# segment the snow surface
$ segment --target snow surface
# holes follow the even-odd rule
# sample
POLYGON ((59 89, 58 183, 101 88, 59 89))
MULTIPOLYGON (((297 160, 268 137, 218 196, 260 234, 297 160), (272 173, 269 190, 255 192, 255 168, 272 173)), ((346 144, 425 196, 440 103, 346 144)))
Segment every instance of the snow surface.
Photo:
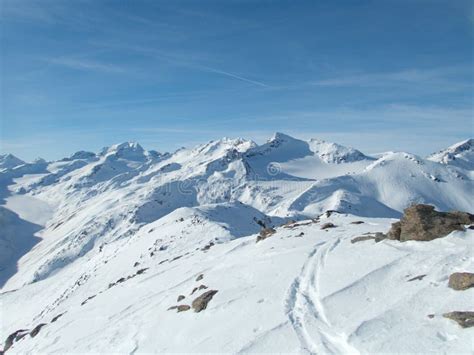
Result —
MULTIPOLYGON (((267 143, 259 146, 250 140, 226 138, 170 154, 144 150, 138 143, 124 143, 105 148, 99 153, 80 152, 56 162, 35 161, 0 170, 0 247, 0 295, 1 311, 0 341, 18 329, 31 329, 41 323, 48 323, 35 338, 26 336, 7 352, 29 353, 48 352, 114 352, 118 353, 163 352, 227 352, 231 353, 268 352, 325 353, 473 353, 473 329, 463 329, 440 315, 445 312, 472 309, 473 289, 455 292, 447 287, 447 276, 456 271, 473 271, 472 229, 427 243, 386 241, 350 243, 350 239, 371 232, 386 232, 405 207, 420 202, 433 204, 440 210, 461 210, 474 212, 472 202, 473 180, 468 165, 433 158, 425 159, 409 153, 391 152, 372 158, 352 148, 317 140, 303 141, 277 132, 267 143), (177 295, 187 296, 181 303, 188 304, 204 290, 189 294, 201 284, 218 291, 205 311, 177 313, 167 308, 178 304, 177 295), (276 228, 277 233, 262 242, 254 243, 262 225, 276 228), (330 221, 338 227, 322 231, 320 225, 330 221), (282 226, 289 218, 298 220, 297 224, 282 226), (328 217, 322 213, 328 210, 340 211, 328 217), (413 277, 426 274, 422 280, 408 281, 413 277), (350 224, 357 219, 365 223, 350 224), (63 313, 54 323, 49 321, 63 313)), ((472 161, 465 148, 448 148, 460 160, 472 161)))

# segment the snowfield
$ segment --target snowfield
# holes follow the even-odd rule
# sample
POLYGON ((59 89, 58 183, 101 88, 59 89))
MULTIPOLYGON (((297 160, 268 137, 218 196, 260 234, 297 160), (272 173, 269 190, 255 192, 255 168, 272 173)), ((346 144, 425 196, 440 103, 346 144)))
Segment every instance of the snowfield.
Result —
POLYGON ((0 342, 19 329, 37 329, 35 336, 26 335, 13 343, 6 353, 216 353, 288 353, 349 354, 412 353, 473 353, 474 331, 441 316, 450 311, 473 311, 474 288, 459 292, 447 287, 449 275, 458 271, 473 272, 473 230, 458 231, 429 242, 375 240, 353 242, 353 238, 387 232, 405 208, 414 203, 430 203, 440 210, 460 210, 473 213, 473 140, 464 141, 426 159, 409 153, 389 152, 373 158, 351 148, 317 140, 303 141, 278 133, 263 146, 241 139, 224 139, 166 154, 145 150, 137 143, 125 143, 106 148, 99 153, 79 152, 59 161, 26 163, 11 155, 1 157, 0 184, 0 288, 0 342), (203 311, 185 310, 197 297, 211 290, 216 291, 203 311), (262 227, 274 227, 276 232, 268 238, 255 242, 262 227), (321 229, 329 221, 336 227, 321 229), (182 312, 169 308, 181 305, 182 312))

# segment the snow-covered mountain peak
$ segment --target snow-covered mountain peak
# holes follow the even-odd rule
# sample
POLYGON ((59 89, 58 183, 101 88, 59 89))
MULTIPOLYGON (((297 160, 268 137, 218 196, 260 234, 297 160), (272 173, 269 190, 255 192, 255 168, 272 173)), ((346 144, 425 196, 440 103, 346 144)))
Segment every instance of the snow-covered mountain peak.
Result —
POLYGON ((272 143, 275 145, 295 141, 299 141, 299 140, 295 138, 280 132, 275 132, 271 138, 266 142, 268 143, 272 143))
POLYGON ((90 160, 96 158, 96 154, 92 152, 84 151, 81 150, 81 151, 76 152, 69 157, 63 159, 60 161, 84 160, 90 160))
POLYGON ((0 169, 10 169, 20 165, 22 165, 26 163, 22 160, 11 154, 7 154, 3 155, 0 155, 0 169))
POLYGON ((366 156, 359 151, 353 148, 344 146, 334 143, 323 141, 325 140, 309 139, 309 145, 311 150, 314 154, 319 156, 321 159, 327 163, 340 163, 353 162, 362 160, 373 159, 366 156))
POLYGON ((260 156, 266 156, 266 160, 271 160, 278 162, 301 158, 302 158, 311 154, 307 142, 300 140, 279 132, 276 132, 266 143, 255 147, 249 150, 246 155, 247 157, 260 156))
POLYGON ((205 144, 197 146, 194 150, 194 154, 215 155, 215 154, 220 155, 229 151, 234 150, 238 152, 244 152, 251 148, 257 146, 253 141, 240 138, 236 138, 234 139, 225 137, 218 140, 213 140, 205 144))
POLYGON ((430 155, 427 159, 433 161, 443 164, 452 165, 465 168, 470 170, 474 170, 474 139, 471 138, 457 143, 447 148, 436 153, 430 155))
POLYGON ((143 148, 139 143, 135 142, 123 142, 125 143, 115 144, 111 146, 103 148, 101 152, 99 153, 99 157, 104 157, 109 160, 111 159, 114 160, 124 160, 136 162, 143 162, 156 160, 168 155, 169 154, 162 154, 156 151, 148 151, 143 148))
POLYGON ((33 166, 34 165, 45 165, 49 163, 44 159, 40 157, 37 158, 32 161, 33 166))
POLYGON ((144 150, 141 145, 136 142, 124 142, 122 143, 114 144, 109 147, 104 148, 101 153, 102 155, 115 154, 125 154, 129 152, 139 153, 143 153, 145 151, 144 150))

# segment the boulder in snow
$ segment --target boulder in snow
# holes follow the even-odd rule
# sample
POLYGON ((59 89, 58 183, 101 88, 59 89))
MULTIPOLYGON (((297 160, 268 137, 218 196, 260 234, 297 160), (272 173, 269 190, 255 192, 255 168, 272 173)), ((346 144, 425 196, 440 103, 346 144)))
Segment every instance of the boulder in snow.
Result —
POLYGON ((333 223, 329 222, 325 223, 321 226, 321 229, 325 229, 334 228, 336 227, 333 223))
POLYGON ((181 312, 189 310, 191 307, 188 305, 184 305, 184 304, 182 305, 173 306, 167 309, 170 310, 174 310, 176 309, 178 313, 181 312))
POLYGON ((256 242, 258 242, 265 239, 269 237, 275 233, 276 233, 276 230, 272 228, 263 228, 260 232, 258 237, 257 238, 256 242))
POLYGON ((448 285, 451 288, 455 290, 465 290, 469 288, 474 287, 474 275, 473 273, 465 272, 458 272, 450 275, 448 285))
POLYGON ((388 234, 389 239, 404 241, 410 240, 427 241, 446 236, 450 233, 457 230, 464 230, 464 226, 474 222, 474 215, 466 212, 455 211, 451 212, 441 212, 435 211, 434 207, 430 205, 419 204, 411 206, 404 210, 404 215, 399 222, 392 224, 392 227, 388 234))
POLYGON ((215 290, 209 290, 198 297, 192 302, 192 306, 195 312, 201 312, 201 311, 206 309, 208 304, 216 293, 219 291, 215 290))
POLYGON ((474 312, 468 311, 454 311, 447 313, 443 314, 443 317, 450 319, 458 323, 462 328, 466 328, 473 327, 474 325, 474 312))

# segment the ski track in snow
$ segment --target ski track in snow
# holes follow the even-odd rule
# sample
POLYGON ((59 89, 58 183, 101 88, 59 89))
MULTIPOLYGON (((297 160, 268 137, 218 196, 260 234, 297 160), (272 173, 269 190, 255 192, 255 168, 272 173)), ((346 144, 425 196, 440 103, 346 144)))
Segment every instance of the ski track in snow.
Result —
POLYGON ((324 306, 321 300, 320 291, 320 276, 324 268, 325 263, 328 256, 337 246, 340 242, 340 236, 322 243, 318 243, 310 253, 299 275, 293 282, 288 292, 286 303, 286 310, 291 324, 300 342, 301 350, 314 354, 359 354, 359 351, 350 345, 345 334, 339 332, 331 325, 326 316, 324 306))

